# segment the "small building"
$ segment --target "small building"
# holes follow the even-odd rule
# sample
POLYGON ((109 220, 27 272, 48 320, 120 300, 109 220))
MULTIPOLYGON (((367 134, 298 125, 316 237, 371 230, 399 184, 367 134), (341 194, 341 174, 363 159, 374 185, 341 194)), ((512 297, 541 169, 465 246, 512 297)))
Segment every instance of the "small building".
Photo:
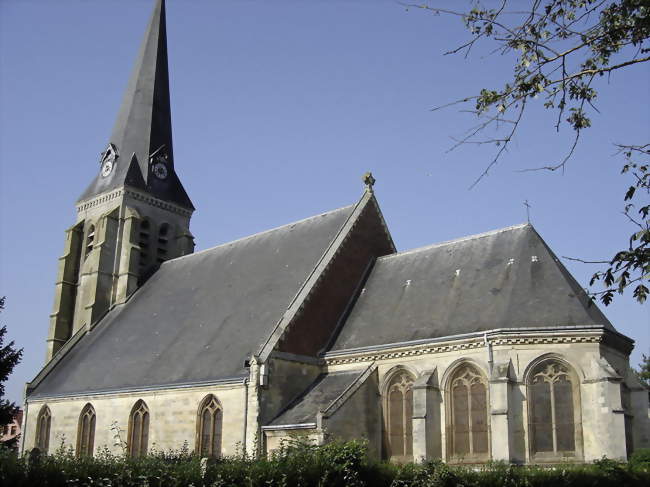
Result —
POLYGON ((22 421, 23 419, 23 409, 18 409, 14 415, 10 423, 0 426, 0 444, 9 446, 11 448, 17 450, 18 448, 18 439, 20 438, 22 421))
POLYGON ((334 439, 366 438, 372 455, 397 461, 440 459, 454 463, 479 463, 495 460, 517 463, 583 462, 601 458, 625 459, 635 448, 650 446, 647 392, 628 365, 634 342, 617 331, 529 223, 398 253, 381 213, 371 173, 364 177, 365 189, 356 203, 196 253, 190 223, 194 207, 178 176, 172 141, 164 0, 157 0, 124 101, 93 181, 76 202, 76 219, 68 229, 59 267, 48 339, 46 364, 26 389, 23 452, 35 447, 47 452, 64 437, 80 455, 91 455, 100 445, 135 456, 145 454, 155 442, 159 449, 180 448, 185 441, 202 456, 232 455, 244 448, 250 454, 274 451, 286 437, 301 436, 320 443, 334 439))

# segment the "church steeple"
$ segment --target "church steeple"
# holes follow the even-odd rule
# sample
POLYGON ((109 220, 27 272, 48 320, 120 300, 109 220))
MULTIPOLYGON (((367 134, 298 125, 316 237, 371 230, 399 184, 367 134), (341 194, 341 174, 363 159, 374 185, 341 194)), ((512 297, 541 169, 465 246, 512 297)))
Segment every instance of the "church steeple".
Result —
POLYGON ((111 136, 107 150, 103 153, 98 174, 78 200, 83 202, 98 195, 126 185, 146 192, 159 199, 177 204, 185 208, 195 209, 175 172, 174 167, 168 65, 165 0, 156 0, 155 6, 111 136))
POLYGON ((53 310, 50 319, 47 353, 48 361, 81 328, 94 326, 109 309, 125 302, 165 261, 194 252, 194 240, 189 227, 194 208, 174 169, 164 0, 157 0, 108 145, 102 154, 96 177, 77 202, 76 223, 67 230, 64 252, 59 261, 53 310))

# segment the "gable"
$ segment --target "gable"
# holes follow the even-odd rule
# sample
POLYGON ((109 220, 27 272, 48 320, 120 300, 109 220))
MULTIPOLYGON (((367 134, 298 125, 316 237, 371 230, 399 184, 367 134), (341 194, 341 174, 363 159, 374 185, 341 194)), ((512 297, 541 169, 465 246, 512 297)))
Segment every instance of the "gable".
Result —
POLYGON ((613 326, 594 304, 590 306, 586 294, 530 225, 521 225, 501 230, 385 257, 378 259, 354 307, 331 350, 343 350, 416 340, 436 338, 503 328, 601 325, 613 331, 613 326))
POLYGON ((321 271, 307 299, 302 303, 302 307, 281 336, 275 348, 279 351, 308 356, 316 356, 326 348, 349 307, 353 301, 374 262, 378 257, 394 253, 395 247, 386 227, 378 205, 372 193, 366 193, 355 209, 342 236, 340 243, 334 247, 331 258, 321 271))
POLYGON ((111 310, 102 321, 76 343, 29 394, 33 397, 194 383, 249 376, 243 362, 257 351, 352 211, 352 206, 340 209, 191 255, 168 261, 126 303, 111 310))

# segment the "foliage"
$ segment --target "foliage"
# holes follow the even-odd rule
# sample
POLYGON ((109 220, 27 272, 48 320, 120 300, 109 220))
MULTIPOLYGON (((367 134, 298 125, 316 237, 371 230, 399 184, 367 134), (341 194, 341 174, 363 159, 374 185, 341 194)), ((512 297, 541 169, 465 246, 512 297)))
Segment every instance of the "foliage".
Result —
POLYGON ((637 376, 641 382, 650 388, 650 356, 642 355, 642 361, 639 365, 639 370, 636 371, 637 376))
POLYGON ((650 272, 650 152, 650 144, 643 146, 625 146, 621 148, 626 158, 626 163, 623 167, 622 174, 630 174, 634 180, 625 193, 624 199, 626 203, 623 213, 635 227, 635 231, 629 238, 629 243, 626 249, 618 252, 610 261, 600 262, 607 264, 607 268, 594 274, 591 279, 590 286, 599 281, 603 283, 605 289, 601 291, 592 293, 593 297, 600 295, 600 300, 607 306, 612 300, 615 292, 622 294, 628 286, 635 284, 633 295, 641 304, 647 299, 649 291, 646 285, 650 272), (640 155, 649 159, 641 163, 633 160, 633 156, 640 155), (640 204, 635 204, 634 200, 640 196, 640 204))
POLYGON ((642 448, 633 452, 629 460, 630 465, 634 468, 640 470, 645 470, 646 472, 650 472, 650 448, 642 448))
POLYGON ((19 487, 36 485, 54 487, 64 486, 141 487, 179 486, 210 487, 240 486, 259 487, 329 486, 416 487, 480 487, 484 486, 505 487, 536 487, 561 485, 567 487, 598 486, 641 486, 650 483, 649 455, 639 450, 628 465, 605 459, 600 460, 591 465, 561 465, 553 467, 515 466, 497 462, 476 467, 453 467, 439 461, 400 465, 372 460, 367 454, 367 444, 358 441, 335 442, 320 446, 297 440, 285 443, 277 452, 267 458, 253 458, 243 455, 213 460, 202 469, 202 460, 184 448, 174 451, 153 451, 149 456, 135 459, 122 455, 114 455, 104 448, 99 449, 94 457, 76 457, 71 448, 62 447, 52 456, 27 455, 19 457, 6 449, 0 449, 0 484, 19 487))
MULTIPOLYGON (((555 131, 567 125, 573 132, 572 142, 563 159, 530 170, 563 170, 574 152, 583 130, 591 126, 591 113, 597 110, 598 83, 610 82, 612 72, 650 62, 650 2, 646 0, 532 0, 526 2, 503 0, 489 2, 497 8, 488 8, 478 1, 473 1, 470 11, 455 11, 435 6, 436 1, 432 0, 430 4, 410 5, 436 14, 460 17, 470 34, 470 39, 446 54, 464 53, 466 57, 479 41, 489 41, 493 54, 514 55, 512 76, 506 75, 507 81, 496 89, 482 89, 479 93, 434 109, 461 104, 470 106, 468 111, 479 117, 479 123, 458 140, 453 149, 465 143, 495 146, 495 154, 472 186, 478 183, 497 163, 512 142, 528 108, 535 103, 542 103, 544 108, 555 112, 555 131), (497 135, 485 137, 488 129, 494 129, 497 135)), ((637 228, 629 239, 629 245, 609 260, 597 262, 609 266, 593 275, 592 281, 604 284, 605 289, 592 295, 608 306, 616 292, 622 293, 630 285, 635 284, 633 295, 640 302, 645 301, 649 289, 644 285, 650 272, 650 251, 647 247, 650 236, 648 214, 648 163, 631 163, 632 154, 648 157, 650 145, 622 146, 628 160, 622 172, 632 174, 637 179, 624 198, 627 203, 640 191, 646 199, 637 209, 629 202, 624 212, 637 228)))
MULTIPOLYGON (((4 425, 10 423, 18 409, 14 403, 4 399, 5 388, 4 383, 20 360, 23 352, 22 349, 15 350, 13 340, 3 347, 5 333, 7 332, 5 325, 0 328, 0 425, 4 425)), ((0 311, 4 309, 5 303, 5 297, 0 297, 0 311)))

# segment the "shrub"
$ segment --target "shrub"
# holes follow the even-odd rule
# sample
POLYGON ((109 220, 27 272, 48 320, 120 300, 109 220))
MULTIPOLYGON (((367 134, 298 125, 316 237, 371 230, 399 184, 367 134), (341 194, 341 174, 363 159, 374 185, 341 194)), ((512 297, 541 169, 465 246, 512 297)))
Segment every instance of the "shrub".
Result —
POLYGON ((106 449, 100 449, 94 457, 77 458, 71 449, 62 447, 52 456, 27 455, 22 458, 5 449, 0 449, 0 484, 14 487, 33 486, 60 487, 66 486, 89 487, 232 487, 236 486, 259 487, 362 487, 552 487, 613 487, 650 485, 649 450, 639 450, 631 459, 628 465, 604 458, 589 465, 517 466, 496 462, 474 467, 450 466, 440 461, 400 465, 377 461, 368 457, 366 443, 358 441, 335 442, 319 446, 297 438, 287 442, 275 453, 266 458, 254 458, 243 454, 209 461, 202 471, 200 458, 184 448, 174 451, 161 451, 154 449, 149 456, 135 459, 113 454, 106 449))
POLYGON ((650 471, 650 448, 642 448, 634 451, 629 460, 629 466, 634 469, 642 470, 646 472, 650 471))

